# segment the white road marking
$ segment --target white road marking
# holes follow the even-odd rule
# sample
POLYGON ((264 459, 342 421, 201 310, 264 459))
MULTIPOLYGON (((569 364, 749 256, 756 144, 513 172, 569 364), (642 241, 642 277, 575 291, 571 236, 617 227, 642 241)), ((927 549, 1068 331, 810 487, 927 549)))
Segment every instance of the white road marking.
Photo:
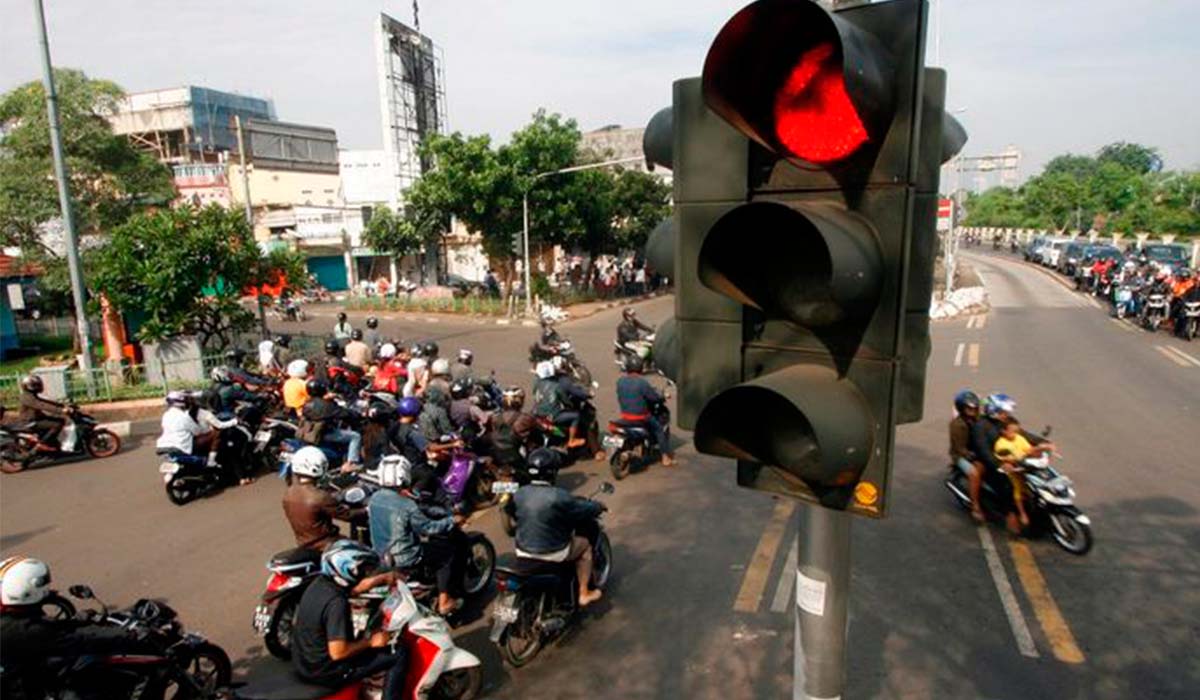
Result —
POLYGON ((965 343, 960 342, 957 347, 956 353, 955 355, 954 366, 961 366, 964 353, 965 349, 965 343))
POLYGON ((1162 346, 1167 350, 1182 359, 1187 363, 1192 366, 1200 367, 1200 360, 1192 355, 1172 346, 1162 346))
POLYGON ((980 345, 977 343, 971 343, 968 349, 968 362, 971 367, 978 367, 979 363, 980 345))
POLYGON ((1015 639, 1018 649, 1023 656, 1035 658, 1039 656, 1027 623, 1021 611, 1010 581, 1000 559, 988 526, 980 525, 977 529, 987 564, 1015 639))
POLYGON ((1085 297, 1090 304, 1094 307, 1098 309, 1102 309, 1104 308, 1095 298, 1088 296, 1090 297, 1085 297))
POLYGON ((1172 353, 1165 347, 1161 345, 1155 345, 1156 350, 1176 364, 1183 367, 1192 367, 1188 360, 1172 353))
POLYGON ((1121 319, 1110 317, 1109 320, 1122 330, 1126 332, 1134 332, 1135 330, 1129 323, 1121 319))
POLYGON ((972 316, 967 319, 966 329, 970 329, 975 328, 976 316, 972 316))
POLYGON ((987 315, 980 315, 975 317, 976 319, 975 329, 980 330, 984 328, 987 319, 987 315))
POLYGON ((772 612, 781 613, 788 610, 792 591, 796 578, 797 571, 798 549, 795 539, 787 557, 774 595, 771 607, 772 612))

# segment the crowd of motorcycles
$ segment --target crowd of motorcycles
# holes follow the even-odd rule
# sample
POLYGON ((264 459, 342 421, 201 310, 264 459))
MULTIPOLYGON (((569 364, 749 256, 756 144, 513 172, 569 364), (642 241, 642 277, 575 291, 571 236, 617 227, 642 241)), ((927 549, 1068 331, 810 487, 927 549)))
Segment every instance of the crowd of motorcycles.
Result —
MULTIPOLYGON (((230 660, 223 650, 196 634, 185 632, 174 611, 160 602, 143 600, 120 612, 98 603, 98 610, 77 612, 72 599, 96 603, 94 594, 86 586, 71 586, 70 597, 52 593, 42 605, 47 617, 86 620, 125 628, 155 642, 152 653, 64 661, 58 688, 104 688, 97 697, 263 699, 380 697, 379 679, 350 682, 338 690, 303 684, 289 675, 281 686, 239 687, 232 683, 230 660)), ((213 396, 232 379, 242 387, 224 421, 237 420, 216 434, 215 460, 176 451, 163 451, 159 471, 168 500, 181 506, 262 474, 276 473, 290 482, 291 457, 304 447, 299 419, 283 405, 282 373, 250 373, 243 366, 244 352, 227 354, 227 366, 214 372, 213 396)), ((549 566, 520 559, 501 564, 487 535, 465 529, 469 518, 457 525, 456 540, 465 564, 458 587, 469 610, 481 612, 492 592, 490 639, 511 666, 522 667, 571 626, 579 614, 576 574, 571 562, 549 566)), ((474 698, 481 686, 481 661, 455 644, 450 629, 464 620, 438 614, 433 573, 409 572, 398 582, 352 597, 354 631, 382 629, 409 652, 405 698, 474 698)), ((544 320, 542 340, 531 349, 531 363, 559 357, 555 367, 592 391, 576 407, 586 428, 583 446, 568 446, 567 431, 548 417, 537 417, 539 444, 522 447, 523 455, 539 448, 556 451, 567 465, 579 459, 608 459, 615 477, 624 478, 639 460, 656 457, 653 438, 644 428, 613 421, 602 438, 593 399, 597 386, 570 344, 544 320)), ((530 478, 519 462, 500 467, 486 452, 487 436, 465 432, 440 436, 440 449, 428 453, 441 487, 438 502, 421 504, 433 518, 452 512, 463 516, 497 504, 504 531, 513 537, 516 527, 508 502, 530 478)), ((297 546, 272 555, 266 565, 268 577, 251 620, 270 655, 285 661, 291 657, 291 634, 301 596, 321 572, 321 552, 297 546)), ((329 472, 316 483, 335 498, 348 537, 371 546, 365 503, 382 485, 380 474, 397 455, 384 455, 374 467, 353 471, 339 469, 347 457, 344 444, 316 444, 329 458, 329 472)), ((329 374, 348 429, 397 413, 399 395, 373 385, 374 368, 355 367, 328 357, 312 364, 329 374)), ((593 559, 592 588, 603 588, 612 571, 612 548, 599 517, 588 527, 593 559)), ((497 411, 501 393, 494 376, 474 378, 468 381, 471 401, 484 411, 497 411)), ((650 364, 652 336, 627 348, 618 343, 614 353, 619 365, 630 352, 650 364)), ((412 354, 432 365, 438 352, 435 343, 413 346, 412 354)), ((79 414, 81 450, 89 451, 89 423, 79 414)), ((605 481, 591 497, 614 492, 613 485, 605 481)), ((670 425, 665 403, 654 411, 670 425)), ((115 453, 120 440, 100 446, 115 453)))

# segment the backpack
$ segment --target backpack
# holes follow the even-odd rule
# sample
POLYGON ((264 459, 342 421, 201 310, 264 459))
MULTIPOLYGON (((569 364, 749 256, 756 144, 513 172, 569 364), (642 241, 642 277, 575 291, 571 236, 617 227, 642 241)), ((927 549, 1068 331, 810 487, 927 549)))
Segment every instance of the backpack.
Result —
POLYGON ((559 389, 557 381, 553 379, 539 379, 536 383, 533 390, 534 414, 543 417, 552 418, 561 411, 561 401, 559 395, 559 389))

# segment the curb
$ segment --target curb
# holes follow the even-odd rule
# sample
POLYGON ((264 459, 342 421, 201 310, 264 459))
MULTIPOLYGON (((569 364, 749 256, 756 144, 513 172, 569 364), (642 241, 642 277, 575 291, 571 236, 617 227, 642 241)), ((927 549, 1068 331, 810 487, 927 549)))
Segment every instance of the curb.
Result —
MULTIPOLYGON (((511 326, 517 324, 528 327, 538 326, 538 322, 534 320, 509 317, 498 317, 488 318, 470 315, 448 314, 438 317, 400 312, 390 312, 380 310, 342 309, 349 315, 369 316, 373 315, 381 320, 388 321, 421 322, 434 324, 443 323, 471 323, 477 325, 511 326)), ((664 296, 671 292, 657 291, 649 294, 607 302, 579 315, 571 314, 564 323, 586 318, 606 310, 640 303, 664 296)), ((328 313, 310 313, 309 318, 335 318, 337 311, 328 313)), ((571 306, 563 309, 570 314, 571 306)))
POLYGON ((156 433, 158 429, 157 423, 150 421, 133 421, 125 420, 102 423, 98 424, 98 427, 110 430, 119 437, 126 438, 133 436, 152 435, 156 433))

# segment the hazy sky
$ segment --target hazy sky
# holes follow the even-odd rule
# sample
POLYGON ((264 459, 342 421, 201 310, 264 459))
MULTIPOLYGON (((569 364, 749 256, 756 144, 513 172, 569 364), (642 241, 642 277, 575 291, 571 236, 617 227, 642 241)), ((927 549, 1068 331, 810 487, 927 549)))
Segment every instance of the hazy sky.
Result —
MULTIPOLYGON (((1034 173, 1046 159, 1064 151, 1091 152, 1114 139, 1136 141, 1160 147, 1168 168, 1200 168, 1200 0, 942 0, 941 62, 950 72, 950 107, 968 109, 958 117, 971 133, 967 154, 993 152, 1014 143, 1027 155, 1022 175, 1034 173)), ((412 3, 345 0, 45 0, 55 65, 83 68, 88 74, 113 79, 130 91, 194 84, 272 98, 280 119, 335 127, 343 148, 381 147, 372 29, 379 10, 411 24, 412 3)), ((576 118, 585 130, 612 123, 640 125, 670 100, 672 79, 699 74, 709 42, 725 20, 744 3, 713 0, 608 0, 601 2, 510 0, 424 0, 421 5, 421 28, 444 48, 451 129, 489 133, 502 141, 540 106, 576 118)), ((31 0, 0 0, 0 91, 40 76, 31 0)))

